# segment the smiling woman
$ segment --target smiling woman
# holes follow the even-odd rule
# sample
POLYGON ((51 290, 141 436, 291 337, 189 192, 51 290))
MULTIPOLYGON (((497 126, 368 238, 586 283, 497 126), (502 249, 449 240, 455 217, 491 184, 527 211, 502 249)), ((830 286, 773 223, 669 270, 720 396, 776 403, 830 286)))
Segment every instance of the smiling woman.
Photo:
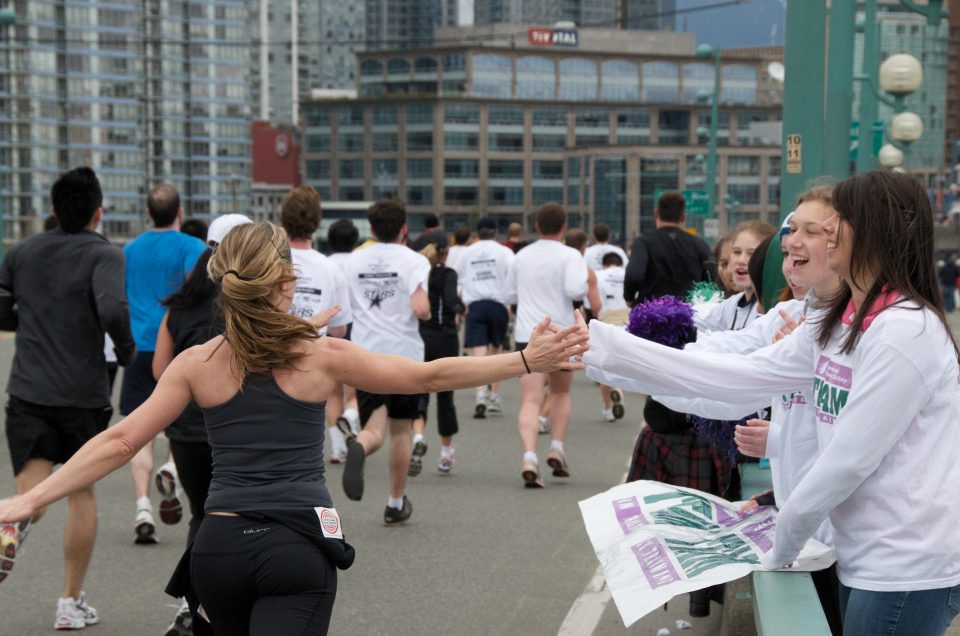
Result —
POLYGON ((830 268, 845 280, 839 291, 824 298, 824 313, 773 345, 744 356, 674 350, 625 335, 595 321, 591 326, 591 350, 583 357, 593 378, 593 370, 625 377, 636 389, 657 395, 695 396, 720 401, 761 399, 774 394, 809 391, 820 454, 780 508, 773 547, 762 557, 764 566, 773 570, 793 561, 807 540, 829 515, 835 543, 844 634, 862 636, 885 632, 927 636, 942 636, 960 608, 960 550, 955 537, 960 518, 960 500, 950 494, 960 489, 960 385, 957 347, 945 320, 934 267, 932 213, 924 187, 911 176, 878 170, 847 179, 836 186, 831 199, 837 214, 805 223, 809 207, 801 215, 790 243, 790 253, 797 256, 798 274, 811 267, 821 245, 830 268))

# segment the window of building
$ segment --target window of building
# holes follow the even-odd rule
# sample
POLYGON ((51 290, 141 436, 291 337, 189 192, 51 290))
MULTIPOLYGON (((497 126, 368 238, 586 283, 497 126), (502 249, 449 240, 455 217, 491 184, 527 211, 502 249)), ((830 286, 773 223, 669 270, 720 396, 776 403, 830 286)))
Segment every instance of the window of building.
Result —
POLYGON ((522 180, 524 175, 523 165, 523 161, 517 160, 490 160, 488 163, 488 176, 490 180, 499 179, 513 179, 522 180))
POLYGON ((714 67, 710 64, 698 63, 690 63, 683 66, 683 102, 689 104, 694 104, 699 103, 698 96, 701 93, 708 95, 712 95, 714 87, 715 75, 714 67))
POLYGON ((443 61, 443 65, 444 75, 449 76, 453 74, 466 72, 466 56, 462 53, 452 53, 444 56, 443 61))
POLYGON ((412 124, 433 124, 434 109, 432 104, 413 104, 406 107, 406 122, 408 126, 412 124))
POLYGON ((659 134, 658 143, 662 145, 673 144, 687 144, 689 141, 689 119, 690 113, 686 111, 662 110, 659 113, 659 134))
POLYGON ((567 109, 558 107, 535 107, 533 110, 533 123, 534 127, 546 127, 561 128, 566 132, 567 124, 567 109))
POLYGON ((436 74, 438 67, 437 59, 430 57, 420 57, 415 60, 414 65, 414 74, 436 74))
POLYGON ((517 81, 516 94, 518 98, 535 99, 556 99, 556 72, 553 60, 538 56, 525 56, 518 59, 516 63, 517 73, 517 81))
POLYGON ((674 104, 678 102, 680 95, 679 67, 675 64, 666 62, 647 62, 642 65, 643 79, 642 101, 646 102, 674 104))
POLYGON ((760 157, 736 156, 729 156, 727 160, 728 171, 728 175, 733 176, 751 176, 760 177, 760 157))
POLYGON ((478 160, 472 159, 446 159, 444 162, 444 177, 449 179, 452 178, 465 178, 476 179, 479 175, 479 164, 478 160))
POLYGON ((638 101, 640 97, 639 90, 639 68, 637 64, 623 60, 607 60, 601 64, 601 99, 609 101, 638 101))
POLYGON ((538 206, 550 202, 562 202, 563 198, 563 187, 559 185, 557 186, 532 186, 533 205, 538 206))
POLYGON ((388 76, 405 76, 409 75, 410 69, 410 62, 405 58, 392 58, 387 63, 387 70, 388 76))
POLYGON ((562 151, 566 146, 567 138, 566 134, 533 134, 532 139, 534 152, 555 152, 562 151))
POLYGON ((411 206, 426 205, 433 205, 433 188, 429 185, 409 185, 406 190, 406 203, 411 206))
POLYGON ((340 126, 350 126, 363 125, 363 108, 359 106, 345 106, 338 109, 338 122, 340 126))
POLYGON ((330 172, 330 162, 322 160, 306 160, 306 171, 308 179, 329 179, 331 175, 330 172))
POLYGON ((338 135, 338 149, 342 152, 362 152, 364 149, 364 137, 363 133, 358 133, 340 132, 338 135))
POLYGON ((364 179, 364 162, 361 158, 355 160, 343 160, 338 163, 339 175, 341 179, 364 179))
POLYGON ((533 178, 544 180, 563 180, 563 161, 534 160, 532 163, 533 178))
POLYGON ((306 137, 306 148, 308 152, 325 152, 330 150, 330 134, 308 134, 306 137))
POLYGON ((513 152, 523 152, 523 134, 518 132, 492 132, 488 134, 488 151, 513 152))
POLYGON ((446 150, 477 150, 479 147, 479 132, 469 132, 449 131, 444 133, 444 142, 446 150))
POLYGON ((595 101, 597 97, 597 84, 598 74, 596 61, 580 58, 566 58, 559 61, 559 99, 577 101, 595 101))
POLYGON ((523 186, 506 186, 492 185, 488 187, 488 204, 494 206, 519 206, 523 205, 523 186))
POLYGON ((444 203, 447 205, 453 205, 472 206, 477 204, 478 200, 478 192, 476 187, 460 186, 448 186, 444 188, 444 203))
POLYGON ((373 132, 372 137, 373 151, 390 152, 394 152, 398 150, 398 136, 396 132, 373 132))
POLYGON ((381 79, 383 72, 383 65, 379 60, 367 59, 361 63, 360 69, 361 77, 365 79, 370 78, 381 79))
POLYGON ((306 122, 307 126, 327 127, 330 126, 330 113, 328 109, 320 107, 312 106, 305 109, 306 122))
POLYGON ((473 58, 472 83, 472 94, 476 96, 498 98, 510 98, 512 94, 512 60, 507 56, 491 54, 474 54, 473 58))
POLYGON ((406 148, 408 152, 413 151, 429 151, 433 149, 433 134, 432 130, 425 130, 423 131, 413 131, 407 132, 407 143, 406 148))
POLYGON ((617 144, 623 145, 636 144, 648 144, 650 140, 650 125, 651 115, 648 109, 638 109, 618 108, 616 113, 617 121, 617 144))
POLYGON ((373 110, 373 121, 374 125, 396 125, 398 120, 397 109, 395 106, 376 106, 373 110))
POLYGON ((448 103, 444 107, 444 123, 479 124, 479 106, 474 104, 448 103))
POLYGON ((734 64, 722 67, 721 103, 728 104, 744 104, 751 105, 756 103, 757 96, 758 73, 756 68, 744 65, 734 64))
POLYGON ((339 188, 339 199, 342 201, 364 201, 365 199, 363 186, 345 186, 339 188))
POLYGON ((523 107, 505 106, 488 106, 488 125, 493 126, 522 126, 524 121, 523 107))
POLYGON ((433 176, 433 160, 428 157, 423 159, 408 159, 406 163, 406 177, 408 181, 413 180, 427 179, 432 180, 433 176))

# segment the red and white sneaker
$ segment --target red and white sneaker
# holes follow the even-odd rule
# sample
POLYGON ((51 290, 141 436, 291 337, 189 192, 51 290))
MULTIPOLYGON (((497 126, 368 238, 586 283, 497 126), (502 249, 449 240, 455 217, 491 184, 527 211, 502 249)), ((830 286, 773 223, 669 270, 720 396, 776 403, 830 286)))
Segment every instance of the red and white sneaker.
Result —
POLYGON ((181 494, 178 483, 178 475, 175 463, 167 462, 158 469, 155 475, 155 481, 157 489, 162 496, 162 500, 159 506, 159 513, 160 519, 164 524, 171 525, 179 523, 182 518, 182 512, 181 494))
POLYGON ((21 549, 31 524, 30 520, 26 520, 18 523, 0 524, 0 582, 4 581, 9 575, 13 568, 18 553, 21 549))
POLYGON ((84 628, 98 623, 98 615, 96 609, 86 603, 85 593, 81 591, 79 599, 63 598, 58 599, 54 628, 58 630, 75 630, 84 628))

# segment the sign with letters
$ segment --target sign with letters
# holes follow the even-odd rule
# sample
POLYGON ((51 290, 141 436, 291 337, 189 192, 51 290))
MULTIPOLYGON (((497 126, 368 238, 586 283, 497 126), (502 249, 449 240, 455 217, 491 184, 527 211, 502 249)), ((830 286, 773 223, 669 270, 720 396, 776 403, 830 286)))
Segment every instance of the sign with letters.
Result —
MULTIPOLYGON (((760 557, 772 549, 776 526, 776 509, 767 505, 741 514, 738 505, 703 492, 652 481, 636 481, 621 485, 579 503, 589 537, 602 567, 610 591, 626 627, 680 594, 738 579, 761 567, 760 557)), ((835 561, 832 549, 811 538, 792 568, 801 571, 824 569, 835 561)))
POLYGON ((579 37, 577 29, 553 28, 535 28, 528 28, 528 39, 529 43, 535 46, 553 46, 578 47, 579 43, 579 37))

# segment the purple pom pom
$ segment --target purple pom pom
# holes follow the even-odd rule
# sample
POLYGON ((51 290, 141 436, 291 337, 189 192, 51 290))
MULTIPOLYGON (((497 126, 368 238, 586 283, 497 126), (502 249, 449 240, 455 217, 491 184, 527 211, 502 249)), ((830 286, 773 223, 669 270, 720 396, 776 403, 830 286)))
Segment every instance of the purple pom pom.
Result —
POLYGON ((630 313, 627 329, 630 334, 673 348, 682 349, 684 345, 694 340, 696 332, 693 319, 693 310, 689 304, 672 296, 664 296, 660 298, 648 300, 634 307, 630 313))
POLYGON ((753 415, 737 421, 726 421, 707 419, 691 414, 687 414, 686 419, 692 426, 696 434, 713 448, 729 465, 736 465, 739 453, 734 438, 735 427, 737 424, 744 425, 753 415))

